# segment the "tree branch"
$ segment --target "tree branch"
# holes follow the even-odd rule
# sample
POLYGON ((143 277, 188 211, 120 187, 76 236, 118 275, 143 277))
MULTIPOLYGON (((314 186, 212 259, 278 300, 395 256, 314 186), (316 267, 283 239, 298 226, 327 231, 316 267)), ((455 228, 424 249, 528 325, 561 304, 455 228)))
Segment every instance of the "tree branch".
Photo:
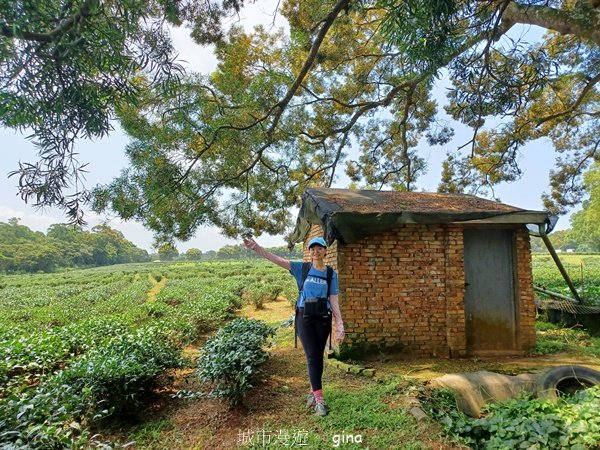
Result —
POLYGON ((546 6, 532 5, 523 5, 516 2, 512 1, 507 6, 503 14, 503 20, 508 20, 511 22, 523 24, 536 25, 562 34, 573 35, 590 40, 600 46, 600 15, 596 14, 581 16, 581 11, 578 9, 570 10, 564 9, 560 10, 546 6))
POLYGON ((581 104, 585 97, 594 87, 600 80, 600 73, 590 80, 582 90, 579 96, 575 102, 568 108, 564 110, 551 115, 545 117, 541 119, 537 122, 536 127, 540 126, 544 123, 551 120, 567 115, 571 113, 581 104))
POLYGON ((317 56, 320 47, 329 30, 340 12, 349 6, 351 0, 340 0, 323 21, 323 23, 314 41, 311 46, 311 48, 302 68, 296 78, 294 82, 282 100, 281 100, 274 106, 273 110, 277 110, 272 123, 267 132, 268 136, 271 136, 278 124, 281 117, 287 106, 301 85, 313 64, 317 56))
POLYGON ((16 26, 5 23, 0 24, 0 33, 7 38, 17 38, 31 41, 49 43, 57 40, 64 34, 91 14, 91 8, 90 8, 92 0, 85 0, 85 1, 74 15, 68 19, 63 21, 54 29, 46 33, 40 33, 23 30, 19 30, 16 26))

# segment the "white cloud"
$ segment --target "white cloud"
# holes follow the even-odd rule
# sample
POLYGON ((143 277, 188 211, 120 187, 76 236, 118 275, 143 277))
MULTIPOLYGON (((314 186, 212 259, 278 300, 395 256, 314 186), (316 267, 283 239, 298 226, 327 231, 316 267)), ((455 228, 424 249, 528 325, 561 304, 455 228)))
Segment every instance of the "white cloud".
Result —
POLYGON ((190 31, 188 28, 173 28, 170 30, 174 46, 178 52, 178 61, 185 69, 206 74, 211 72, 216 68, 217 62, 213 46, 201 46, 192 41, 189 35, 190 31))

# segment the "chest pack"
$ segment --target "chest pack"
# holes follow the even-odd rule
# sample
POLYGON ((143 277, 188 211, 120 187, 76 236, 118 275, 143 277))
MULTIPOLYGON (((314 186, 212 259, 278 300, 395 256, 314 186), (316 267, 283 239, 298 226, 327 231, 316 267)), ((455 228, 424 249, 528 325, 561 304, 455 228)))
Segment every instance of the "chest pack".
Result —
MULTIPOLYGON (((303 319, 304 321, 309 323, 313 321, 331 319, 328 304, 330 293, 330 287, 333 276, 333 268, 327 265, 326 268, 326 277, 322 277, 317 275, 310 275, 314 277, 325 280, 327 285, 327 293, 325 298, 308 298, 304 300, 303 319)), ((303 262, 301 279, 298 283, 298 289, 300 294, 302 293, 306 279, 312 266, 312 262, 303 262)), ((295 347, 297 347, 297 323, 294 324, 295 332, 295 347)), ((298 317, 298 308, 296 308, 296 317, 298 317)), ((330 348, 331 346, 331 339, 330 341, 330 348)))

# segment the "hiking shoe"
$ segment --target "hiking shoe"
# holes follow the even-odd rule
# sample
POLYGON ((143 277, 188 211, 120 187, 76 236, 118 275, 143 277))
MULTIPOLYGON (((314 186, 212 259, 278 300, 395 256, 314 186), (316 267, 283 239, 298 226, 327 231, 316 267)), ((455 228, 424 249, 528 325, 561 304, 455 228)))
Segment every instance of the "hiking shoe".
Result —
POLYGON ((318 402, 320 403, 316 403, 314 408, 316 417, 317 416, 326 416, 328 413, 327 408, 324 402, 318 402))
POLYGON ((315 407, 316 403, 315 397, 313 393, 309 393, 307 397, 307 401, 306 406, 307 409, 311 409, 315 407))

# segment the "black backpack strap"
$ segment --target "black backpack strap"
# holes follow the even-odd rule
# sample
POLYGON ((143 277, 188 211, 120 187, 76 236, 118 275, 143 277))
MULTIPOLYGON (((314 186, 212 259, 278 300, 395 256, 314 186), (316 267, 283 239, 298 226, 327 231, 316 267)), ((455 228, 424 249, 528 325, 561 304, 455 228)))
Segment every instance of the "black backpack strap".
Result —
POLYGON ((297 321, 299 309, 297 306, 295 310, 294 323, 294 348, 297 348, 297 321))
POLYGON ((327 276, 327 299, 329 299, 330 293, 330 288, 334 270, 333 269, 331 266, 326 266, 327 273, 326 278, 327 276))
MULTIPOLYGON (((330 288, 334 270, 331 266, 326 266, 327 272, 327 298, 329 302, 330 292, 330 288)), ((332 350, 332 313, 330 316, 330 326, 329 345, 329 350, 332 350)))
MULTIPOLYGON (((298 288, 300 294, 303 289, 304 283, 312 266, 312 262, 303 262, 302 269, 302 274, 300 282, 298 284, 298 288)), ((298 309, 296 306, 296 312, 294 320, 294 338, 295 348, 297 348, 297 322, 296 322, 298 315, 298 309)))
POLYGON ((312 267, 312 263, 310 262, 303 262, 302 269, 302 276, 300 282, 298 286, 299 292, 302 292, 304 286, 304 282, 305 282, 311 267, 312 267))

